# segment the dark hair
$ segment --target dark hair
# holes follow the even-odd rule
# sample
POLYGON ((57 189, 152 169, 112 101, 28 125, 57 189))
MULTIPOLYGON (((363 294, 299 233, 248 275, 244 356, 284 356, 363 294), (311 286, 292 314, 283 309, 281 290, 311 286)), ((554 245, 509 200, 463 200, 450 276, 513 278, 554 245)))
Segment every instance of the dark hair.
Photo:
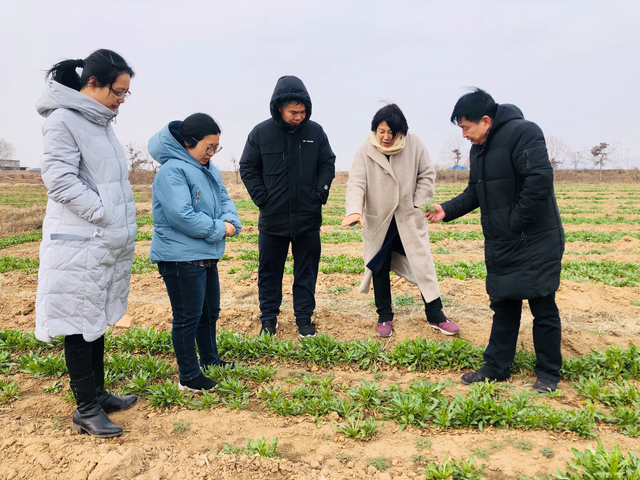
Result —
POLYGON ((457 125, 459 121, 464 118, 469 121, 475 123, 479 123, 483 116, 487 116, 494 119, 497 109, 497 105, 491 95, 479 88, 473 88, 471 92, 460 97, 455 106, 450 120, 453 124, 457 125))
POLYGON ((305 108, 309 108, 305 101, 300 98, 300 96, 294 94, 292 95, 286 96, 282 99, 278 101, 277 106, 278 110, 284 109, 286 107, 290 104, 301 104, 305 106, 305 108))
POLYGON ((371 131, 375 132, 381 122, 385 121, 391 130, 391 132, 394 137, 398 133, 405 135, 407 135, 408 129, 408 125, 405 116, 399 107, 395 104, 388 104, 377 111, 373 118, 371 125, 371 131))
POLYGON ((85 59, 71 60, 67 60, 57 63, 47 72, 46 77, 50 76, 53 80, 77 91, 86 86, 91 77, 96 77, 99 87, 111 86, 121 74, 127 74, 132 78, 135 73, 122 57, 113 51, 105 49, 101 49, 94 52, 85 59), (77 67, 83 69, 80 76, 76 71, 77 67))
POLYGON ((179 133, 176 137, 176 140, 185 148, 194 148, 198 142, 208 135, 216 135, 221 133, 220 127, 212 117, 204 113, 196 113, 187 117, 181 124, 179 133))

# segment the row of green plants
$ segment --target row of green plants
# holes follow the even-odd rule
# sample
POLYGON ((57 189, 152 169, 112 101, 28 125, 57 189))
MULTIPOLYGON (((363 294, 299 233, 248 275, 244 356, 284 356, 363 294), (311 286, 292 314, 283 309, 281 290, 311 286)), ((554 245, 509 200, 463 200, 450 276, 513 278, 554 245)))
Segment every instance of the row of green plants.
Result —
MULTIPOLYGON (((298 341, 277 339, 267 336, 247 336, 231 330, 218 330, 218 349, 221 357, 242 361, 269 359, 291 362, 306 362, 310 364, 324 366, 343 364, 353 365, 363 370, 375 369, 383 365, 398 366, 417 371, 427 371, 437 369, 478 369, 483 363, 482 356, 485 346, 474 346, 471 342, 457 338, 452 341, 438 341, 419 337, 398 342, 392 349, 386 350, 383 343, 373 338, 343 342, 322 332, 313 338, 305 338, 298 341)), ((604 350, 593 350, 587 355, 564 358, 561 374, 567 380, 596 377, 615 378, 622 380, 640 380, 640 349, 632 343, 625 349, 615 345, 604 350)), ((53 357, 62 357, 54 352, 62 350, 62 340, 56 339, 50 343, 44 343, 37 340, 32 332, 25 332, 18 330, 0 330, 0 370, 11 367, 11 353, 28 352, 17 360, 21 368, 37 368, 43 362, 55 371, 61 368, 66 371, 62 358, 54 361, 53 357)), ((150 354, 165 355, 173 352, 170 332, 134 326, 119 336, 109 330, 105 336, 105 351, 110 352, 122 352, 146 355, 150 354)), ((535 354, 519 349, 516 354, 512 370, 515 374, 532 373, 535 366, 535 354)))
MULTIPOLYGON (((573 457, 565 461, 565 470, 554 474, 545 476, 546 480, 640 480, 640 461, 636 452, 628 450, 626 457, 618 444, 609 452, 599 439, 596 448, 588 448, 583 452, 572 447, 573 457)), ((486 464, 477 465, 474 457, 457 461, 448 457, 441 464, 434 461, 429 462, 421 472, 427 480, 482 480, 486 478, 483 474, 486 464)), ((384 470, 389 467, 388 462, 383 463, 378 460, 370 463, 380 470, 384 470)), ((519 475, 516 480, 531 480, 530 478, 519 475)), ((421 456, 414 456, 414 461, 419 460, 421 456)), ((536 476, 534 480, 543 479, 536 476)))

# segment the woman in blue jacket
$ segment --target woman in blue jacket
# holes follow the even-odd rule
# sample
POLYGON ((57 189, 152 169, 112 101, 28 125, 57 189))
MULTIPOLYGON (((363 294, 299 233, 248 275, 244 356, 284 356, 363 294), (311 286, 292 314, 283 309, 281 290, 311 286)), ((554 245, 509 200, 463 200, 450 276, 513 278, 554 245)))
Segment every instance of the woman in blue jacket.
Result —
POLYGON ((220 172, 210 162, 213 155, 221 150, 219 143, 221 130, 217 124, 208 114, 196 113, 181 121, 173 121, 150 139, 148 149, 153 158, 162 165, 153 181, 153 210, 154 230, 150 252, 151 261, 157 264, 166 286, 173 312, 172 340, 179 369, 180 390, 202 391, 213 388, 215 383, 201 373, 200 367, 225 364, 218 355, 216 339, 216 324, 220 310, 220 290, 217 265, 225 250, 225 238, 240 233, 241 225, 236 208, 223 184, 220 172), (196 342, 198 346, 199 362, 195 347, 196 342))

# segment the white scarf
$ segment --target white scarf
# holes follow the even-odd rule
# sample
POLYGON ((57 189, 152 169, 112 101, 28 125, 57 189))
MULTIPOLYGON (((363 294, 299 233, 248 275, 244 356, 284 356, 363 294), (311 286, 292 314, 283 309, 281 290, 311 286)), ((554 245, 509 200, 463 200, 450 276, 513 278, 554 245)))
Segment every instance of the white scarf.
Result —
POLYGON ((385 155, 393 155, 397 154, 402 151, 405 145, 406 136, 401 134, 397 134, 396 138, 392 146, 387 148, 381 146, 377 139, 376 133, 371 131, 365 140, 366 143, 367 139, 381 153, 385 155))

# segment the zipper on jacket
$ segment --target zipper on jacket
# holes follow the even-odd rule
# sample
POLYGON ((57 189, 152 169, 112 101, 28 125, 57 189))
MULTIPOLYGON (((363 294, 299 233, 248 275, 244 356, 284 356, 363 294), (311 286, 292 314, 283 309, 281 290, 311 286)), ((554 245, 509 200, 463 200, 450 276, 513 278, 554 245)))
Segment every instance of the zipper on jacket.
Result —
POLYGON ((527 170, 530 170, 530 163, 528 155, 528 153, 525 149, 524 155, 525 153, 526 165, 527 170))
POLYGON ((519 247, 522 243, 522 242, 526 242, 525 233, 523 232, 521 232, 521 237, 519 241, 515 247, 514 246, 513 252, 515 252, 519 247))
POLYGON ((194 210, 197 210, 197 206, 200 199, 199 195, 199 191, 197 191, 195 199, 195 203, 194 210))
MULTIPOLYGON (((126 196, 123 185, 122 186, 123 176, 122 165, 118 158, 118 154, 113 144, 110 140, 109 133, 109 128, 110 124, 108 121, 107 123, 105 131, 108 140, 113 149, 120 172, 120 182, 119 182, 121 189, 124 207, 125 207, 125 218, 127 233, 127 244, 129 244, 130 236, 130 230, 128 222, 128 210, 126 196)), ((128 170, 127 172, 127 182, 128 180, 128 170)))

